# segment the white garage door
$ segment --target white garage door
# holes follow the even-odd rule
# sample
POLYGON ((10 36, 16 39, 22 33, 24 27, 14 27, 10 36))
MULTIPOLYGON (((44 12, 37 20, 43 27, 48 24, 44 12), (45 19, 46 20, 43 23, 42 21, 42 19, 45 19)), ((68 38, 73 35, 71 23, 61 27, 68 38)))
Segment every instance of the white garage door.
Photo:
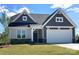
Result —
POLYGON ((47 29, 47 43, 65 43, 72 42, 72 29, 47 29))

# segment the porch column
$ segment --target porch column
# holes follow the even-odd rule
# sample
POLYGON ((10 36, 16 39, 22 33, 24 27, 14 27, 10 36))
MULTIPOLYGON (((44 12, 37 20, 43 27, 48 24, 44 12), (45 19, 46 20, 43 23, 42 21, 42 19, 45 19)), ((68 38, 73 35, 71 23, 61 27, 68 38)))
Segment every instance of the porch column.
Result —
POLYGON ((33 27, 31 30, 31 40, 33 43, 33 27))

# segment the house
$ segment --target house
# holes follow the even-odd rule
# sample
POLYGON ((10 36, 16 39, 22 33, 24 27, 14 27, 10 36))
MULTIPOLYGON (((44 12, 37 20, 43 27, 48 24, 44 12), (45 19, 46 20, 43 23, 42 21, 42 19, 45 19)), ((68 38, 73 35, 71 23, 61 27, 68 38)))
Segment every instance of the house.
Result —
POLYGON ((11 20, 10 24, 8 25, 9 29, 9 35, 10 43, 32 43, 30 42, 37 43, 70 43, 75 42, 75 29, 76 25, 75 24, 64 12, 61 8, 58 8, 58 9, 54 11, 51 15, 47 14, 28 14, 26 10, 22 10, 24 11, 21 13, 19 13, 15 15, 10 18, 11 20))

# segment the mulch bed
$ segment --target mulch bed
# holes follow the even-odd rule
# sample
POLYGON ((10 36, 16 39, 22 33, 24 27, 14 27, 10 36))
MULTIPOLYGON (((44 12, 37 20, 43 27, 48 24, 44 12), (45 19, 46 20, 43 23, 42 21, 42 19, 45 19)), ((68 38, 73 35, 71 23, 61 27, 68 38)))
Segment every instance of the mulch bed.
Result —
POLYGON ((0 48, 4 48, 11 47, 11 45, 0 45, 0 48))

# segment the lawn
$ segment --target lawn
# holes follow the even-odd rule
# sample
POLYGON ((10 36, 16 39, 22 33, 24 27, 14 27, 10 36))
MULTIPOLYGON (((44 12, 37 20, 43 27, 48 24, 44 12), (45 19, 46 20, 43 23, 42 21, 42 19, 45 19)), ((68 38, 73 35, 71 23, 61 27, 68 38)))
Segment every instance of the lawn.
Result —
POLYGON ((79 51, 69 49, 57 46, 52 44, 48 45, 47 44, 43 45, 34 45, 24 44, 20 44, 18 45, 11 45, 8 47, 0 48, 0 55, 68 55, 66 54, 71 55, 75 55, 73 54, 78 55, 79 53, 79 51))

